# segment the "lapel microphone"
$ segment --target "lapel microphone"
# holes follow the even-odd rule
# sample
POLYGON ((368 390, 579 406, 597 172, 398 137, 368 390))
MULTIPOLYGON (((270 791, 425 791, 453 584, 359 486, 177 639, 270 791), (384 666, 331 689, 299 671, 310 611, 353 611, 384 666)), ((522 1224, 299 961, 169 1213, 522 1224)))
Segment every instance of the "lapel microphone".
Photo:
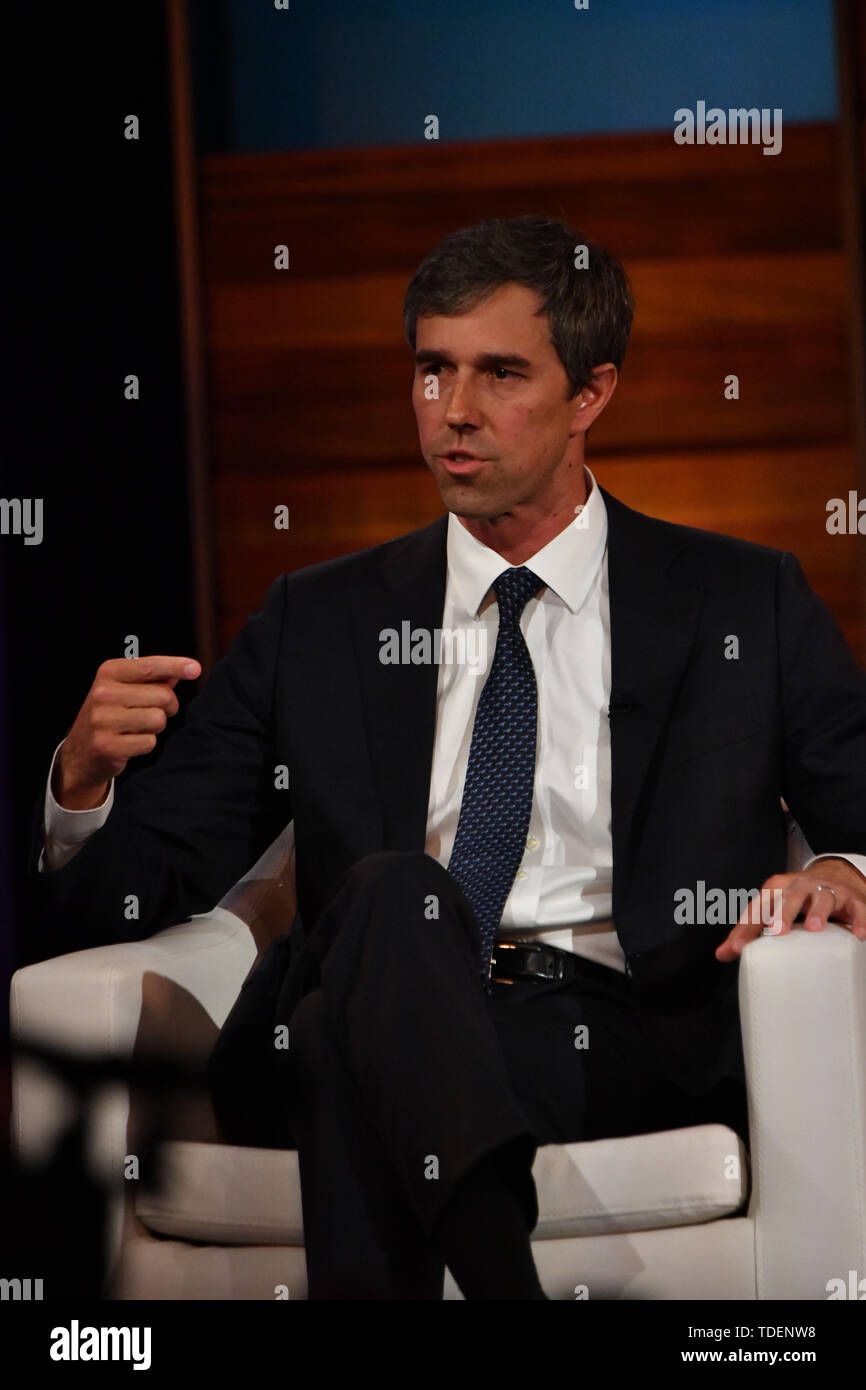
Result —
POLYGON ((624 697, 620 700, 610 702, 608 712, 608 717, 623 714, 631 711, 634 707, 634 700, 630 697, 624 697))

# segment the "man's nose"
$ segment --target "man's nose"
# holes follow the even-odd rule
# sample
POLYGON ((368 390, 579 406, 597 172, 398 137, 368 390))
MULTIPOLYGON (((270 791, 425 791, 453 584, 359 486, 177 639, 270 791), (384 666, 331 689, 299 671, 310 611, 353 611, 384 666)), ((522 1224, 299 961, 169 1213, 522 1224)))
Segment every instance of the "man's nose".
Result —
POLYGON ((451 390, 447 405, 446 420, 449 425, 455 426, 477 423, 478 406, 474 391, 466 380, 457 379, 451 390))

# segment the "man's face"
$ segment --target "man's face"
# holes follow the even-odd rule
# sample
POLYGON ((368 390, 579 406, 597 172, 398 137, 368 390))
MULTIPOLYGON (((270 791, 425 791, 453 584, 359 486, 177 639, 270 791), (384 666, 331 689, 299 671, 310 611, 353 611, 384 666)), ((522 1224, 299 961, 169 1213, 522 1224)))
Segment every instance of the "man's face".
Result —
POLYGON ((416 367, 412 395, 422 454, 436 481, 445 507, 462 517, 483 519, 546 505, 580 470, 584 429, 579 397, 568 399, 569 379, 550 338, 549 317, 537 314, 542 300, 533 290, 509 282, 478 307, 462 315, 418 317, 416 332, 416 367), (437 379, 438 398, 426 399, 430 375, 437 379))

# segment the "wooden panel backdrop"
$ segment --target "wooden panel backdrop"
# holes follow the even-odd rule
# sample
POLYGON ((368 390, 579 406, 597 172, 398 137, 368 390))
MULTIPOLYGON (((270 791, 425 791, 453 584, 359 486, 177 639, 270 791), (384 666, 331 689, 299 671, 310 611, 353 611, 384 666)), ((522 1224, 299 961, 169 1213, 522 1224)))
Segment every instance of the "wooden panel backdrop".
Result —
POLYGON ((679 147, 664 133, 208 158, 201 164, 199 186, 210 452, 217 579, 217 646, 222 651, 276 574, 379 542, 440 515, 439 496, 420 458, 410 398, 412 359, 402 335, 401 302, 413 269, 442 234, 485 217, 537 212, 564 217, 622 258, 636 294, 635 326, 616 395, 591 434, 586 458, 601 483, 630 505, 657 516, 793 550, 860 656, 866 660, 857 537, 827 535, 826 501, 858 486, 853 435, 848 269, 843 249, 839 132, 831 123, 785 127, 782 153, 765 157, 760 146, 679 147), (725 401, 722 381, 729 372, 740 378, 740 400, 725 401), (279 502, 290 508, 290 530, 275 531, 272 511, 279 502), (272 268, 276 243, 290 247, 290 270, 272 268))

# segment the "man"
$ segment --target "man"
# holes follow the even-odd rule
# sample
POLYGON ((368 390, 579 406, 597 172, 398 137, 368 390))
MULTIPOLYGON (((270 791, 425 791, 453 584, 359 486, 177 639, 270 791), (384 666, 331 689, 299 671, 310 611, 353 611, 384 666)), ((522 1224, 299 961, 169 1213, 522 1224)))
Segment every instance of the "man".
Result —
POLYGON ((177 705, 173 686, 199 669, 174 656, 106 662, 54 761, 45 798, 44 929, 55 951, 128 937, 121 904, 135 892, 142 936, 210 907, 292 817, 295 825, 299 917, 249 977, 210 1059, 215 1102, 230 1141, 298 1147, 310 1298, 440 1298, 446 1263, 467 1298, 543 1298, 529 1244, 538 1209, 530 1170, 537 1146, 721 1120, 747 1131, 736 978, 741 949, 764 929, 786 932, 800 913, 817 930, 832 916, 866 939, 866 680, 793 555, 638 515, 601 488, 584 464, 584 436, 614 394, 634 311, 623 268, 599 246, 555 220, 527 217, 486 222, 447 236, 416 271, 403 306, 407 339, 415 354, 414 404, 422 453, 450 514, 419 532, 346 558, 280 577, 210 677, 156 766, 129 781, 113 806, 111 780, 133 756, 149 751, 177 705), (772 924, 755 911, 690 924, 679 908, 699 882, 728 893, 775 894, 772 924), (787 873, 784 799, 817 855, 798 873, 787 873), (274 1027, 288 1027, 289 1050, 274 1049, 274 1027))

